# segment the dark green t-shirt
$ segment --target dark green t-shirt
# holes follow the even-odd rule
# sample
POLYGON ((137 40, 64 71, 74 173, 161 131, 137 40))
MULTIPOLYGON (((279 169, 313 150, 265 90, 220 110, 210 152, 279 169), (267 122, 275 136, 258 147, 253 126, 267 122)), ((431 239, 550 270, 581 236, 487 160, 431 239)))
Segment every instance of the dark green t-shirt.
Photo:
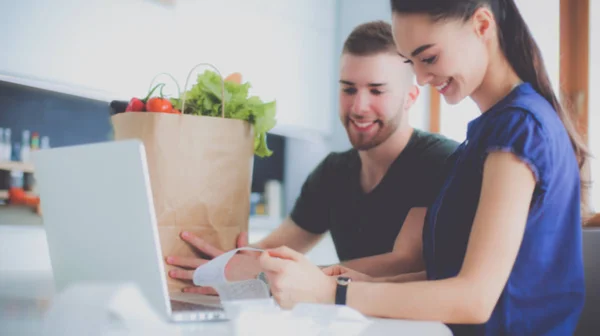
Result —
POLYGON ((361 163, 357 150, 353 149, 339 153, 331 153, 318 165, 305 182, 291 214, 292 220, 303 229, 318 234, 330 231, 339 259, 343 261, 391 252, 397 236, 410 209, 414 207, 427 207, 432 203, 440 188, 444 178, 448 159, 457 147, 458 143, 440 135, 426 132, 415 129, 406 147, 391 165, 380 183, 369 193, 364 192, 360 184, 361 163))

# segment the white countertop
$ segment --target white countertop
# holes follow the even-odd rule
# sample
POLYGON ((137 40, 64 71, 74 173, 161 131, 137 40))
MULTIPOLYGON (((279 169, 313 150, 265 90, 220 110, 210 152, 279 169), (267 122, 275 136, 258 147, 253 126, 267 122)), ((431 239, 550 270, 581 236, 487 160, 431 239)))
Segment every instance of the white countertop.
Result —
MULTIPOLYGON (((20 272, 3 272, 0 276, 0 335, 42 335, 44 313, 48 310, 52 303, 54 292, 51 272, 22 271, 20 272)), ((360 333, 360 335, 451 335, 450 330, 443 324, 436 322, 425 322, 384 319, 371 319, 373 323, 369 324, 367 328, 360 333)), ((173 334, 192 335, 238 335, 233 327, 234 321, 221 322, 171 324, 173 334)), ((117 333, 121 335, 128 335, 125 333, 117 333)))
MULTIPOLYGON (((0 222, 0 335, 43 335, 42 331, 44 315, 52 305, 52 300, 56 297, 53 285, 52 273, 45 234, 44 225, 12 225, 0 222)), ((384 335, 388 334, 427 335, 451 335, 449 329, 443 324, 436 322, 423 322, 381 319, 371 319, 374 323, 369 324, 368 328, 359 335, 384 335)), ((235 321, 222 322, 172 324, 173 334, 216 335, 238 335, 234 329, 235 321)), ((326 236, 308 256, 315 264, 326 264, 338 262, 331 237, 326 236)), ((258 241, 269 233, 271 229, 250 227, 250 242, 258 241)), ((265 336, 261 331, 260 336, 265 336)), ((93 335, 105 335, 97 333, 93 335)))

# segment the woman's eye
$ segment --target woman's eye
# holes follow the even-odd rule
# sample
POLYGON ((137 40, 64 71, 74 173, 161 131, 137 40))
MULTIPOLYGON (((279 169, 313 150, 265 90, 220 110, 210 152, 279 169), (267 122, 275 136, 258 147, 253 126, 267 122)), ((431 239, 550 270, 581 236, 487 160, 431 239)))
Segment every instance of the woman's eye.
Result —
POLYGON ((375 89, 374 89, 370 91, 372 92, 371 93, 374 95, 379 95, 383 93, 382 91, 375 89))
POLYGON ((433 64, 436 61, 437 57, 438 56, 433 56, 422 60, 422 62, 429 64, 433 64))
POLYGON ((409 60, 405 60, 404 63, 409 64, 411 64, 412 66, 413 62, 409 60))
POLYGON ((344 90, 343 88, 343 92, 347 94, 352 94, 356 93, 356 88, 345 88, 344 90))

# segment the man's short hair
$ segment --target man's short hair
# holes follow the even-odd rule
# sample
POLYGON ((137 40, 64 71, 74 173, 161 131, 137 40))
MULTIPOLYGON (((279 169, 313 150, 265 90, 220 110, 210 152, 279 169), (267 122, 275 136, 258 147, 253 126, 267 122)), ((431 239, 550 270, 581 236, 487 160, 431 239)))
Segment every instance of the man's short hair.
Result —
POLYGON ((342 52, 358 56, 370 56, 381 53, 391 53, 396 54, 397 50, 393 39, 392 28, 390 24, 384 21, 378 20, 380 21, 373 21, 361 24, 353 29, 345 41, 342 52))

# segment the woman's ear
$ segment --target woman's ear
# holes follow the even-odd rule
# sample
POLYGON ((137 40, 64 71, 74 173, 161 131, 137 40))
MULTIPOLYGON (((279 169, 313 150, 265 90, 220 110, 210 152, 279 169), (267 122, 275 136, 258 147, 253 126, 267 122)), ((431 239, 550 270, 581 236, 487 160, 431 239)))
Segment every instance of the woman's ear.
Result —
POLYGON ((485 7, 481 7, 475 11, 472 17, 473 28, 477 36, 486 40, 492 37, 492 31, 495 24, 495 19, 493 13, 489 8, 485 7))
POLYGON ((416 101, 420 93, 420 92, 419 88, 415 85, 411 85, 410 89, 405 98, 403 107, 405 111, 408 111, 413 105, 416 101))

